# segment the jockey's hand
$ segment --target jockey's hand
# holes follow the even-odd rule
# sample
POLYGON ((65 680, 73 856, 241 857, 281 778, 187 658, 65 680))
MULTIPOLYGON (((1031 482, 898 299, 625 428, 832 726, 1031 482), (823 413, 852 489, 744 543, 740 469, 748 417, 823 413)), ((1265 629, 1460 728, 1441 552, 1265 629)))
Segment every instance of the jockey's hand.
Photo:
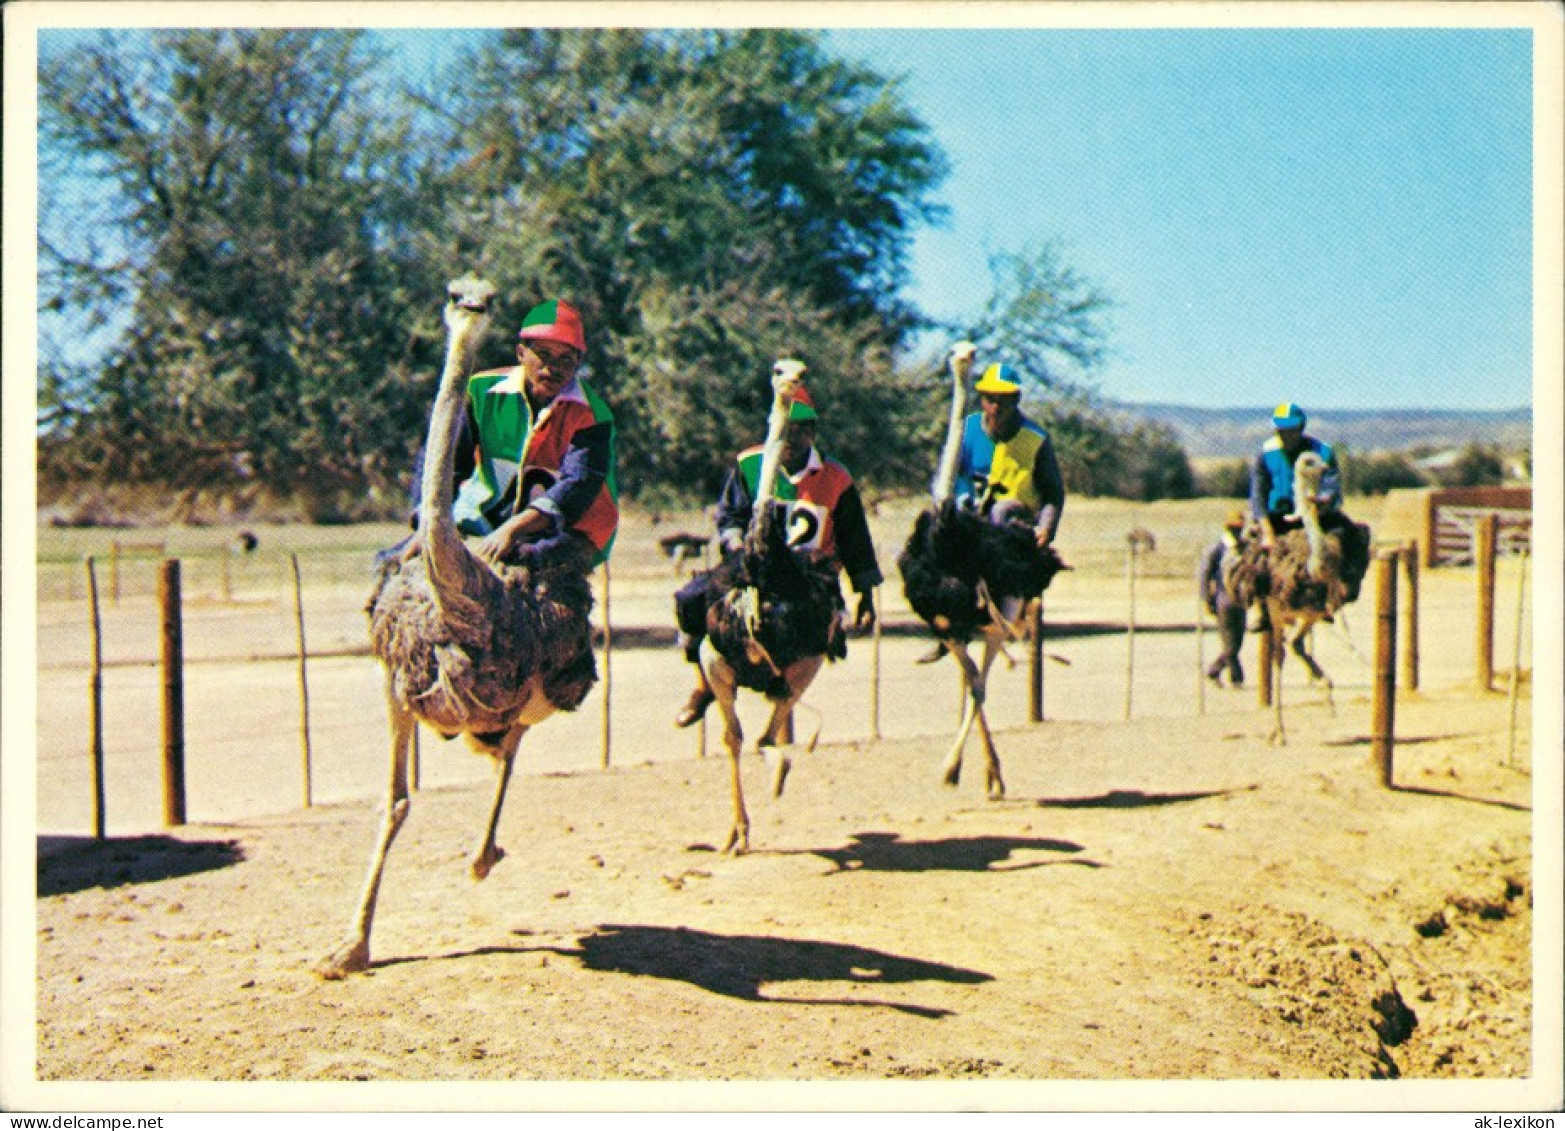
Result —
POLYGON ((860 593, 853 627, 856 632, 863 633, 872 628, 875 622, 875 615, 873 597, 873 590, 860 593))
POLYGON ((1045 528, 1040 528, 1035 531, 1035 541, 1037 546, 1040 551, 1045 550, 1051 545, 1053 534, 1045 528))
POLYGON ((529 508, 514 516, 478 543, 475 551, 479 557, 493 566, 501 565, 512 554, 513 550, 531 534, 546 530, 550 522, 549 517, 535 509, 529 508))

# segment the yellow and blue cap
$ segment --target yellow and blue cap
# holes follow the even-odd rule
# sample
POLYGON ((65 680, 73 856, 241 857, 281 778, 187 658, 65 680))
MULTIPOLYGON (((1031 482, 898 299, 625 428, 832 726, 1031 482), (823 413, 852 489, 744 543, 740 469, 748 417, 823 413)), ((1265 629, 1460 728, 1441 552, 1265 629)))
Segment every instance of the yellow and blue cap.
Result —
POLYGON ((981 394, 1020 394, 1019 374, 1012 366, 1002 363, 994 363, 987 367, 974 387, 975 391, 981 394))
POLYGON ((1282 429, 1303 428, 1306 422, 1306 414, 1295 402, 1284 402, 1277 405, 1272 416, 1273 428, 1282 429))

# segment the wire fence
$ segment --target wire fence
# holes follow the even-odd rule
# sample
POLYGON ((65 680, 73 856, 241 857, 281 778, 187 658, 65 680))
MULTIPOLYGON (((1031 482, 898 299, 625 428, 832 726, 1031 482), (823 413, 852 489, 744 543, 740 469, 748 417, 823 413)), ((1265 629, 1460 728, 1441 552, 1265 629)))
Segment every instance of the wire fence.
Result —
MULTIPOLYGON (((212 531, 210 545, 182 548, 183 760, 189 819, 209 823, 379 795, 385 784, 386 727, 380 668, 369 652, 364 609, 371 552, 301 529, 306 553, 281 545, 244 551, 212 531)), ((1006 743, 1030 748, 1047 742, 1047 722, 1113 723, 1132 718, 1232 715, 1236 727, 1260 724, 1252 635, 1241 658, 1251 678, 1244 689, 1212 686, 1202 671, 1217 655, 1218 637, 1196 602, 1195 575, 1205 523, 1162 522, 1153 532, 1140 521, 1109 537, 1062 546, 1074 569, 1059 576, 1046 596, 1037 673, 1028 643, 1016 643, 992 671, 987 711, 1006 743), (1042 727, 1035 723, 1031 682, 1041 682, 1042 727)), ((98 562, 99 632, 93 631, 87 571, 40 567, 38 776, 39 828, 77 832, 105 823, 109 829, 143 829, 159 824, 161 725, 157 578, 164 556, 121 548, 118 599, 112 600, 98 562), (106 783, 103 801, 94 801, 94 727, 106 783)), ((719 719, 682 731, 671 722, 695 677, 674 643, 672 593, 700 560, 670 563, 650 537, 624 540, 608 588, 598 574, 599 684, 579 711, 555 716, 524 740, 518 768, 525 773, 583 773, 721 753, 719 719)), ((918 664, 930 638, 903 601, 887 539, 882 539, 881 631, 851 640, 847 660, 826 666, 797 711, 796 738, 844 745, 955 735, 963 696, 954 663, 918 664)), ((1338 703, 1360 712, 1372 685, 1372 600, 1363 600, 1314 634, 1313 652, 1336 682, 1338 703)), ((1420 632, 1429 641, 1472 639, 1473 570, 1430 570, 1419 580, 1420 632)), ((1498 607, 1516 606, 1516 616, 1496 618, 1494 651, 1522 672, 1500 675, 1502 692, 1526 682, 1521 562, 1501 562, 1498 607)), ((490 764, 422 730, 419 784, 435 789, 487 780, 490 764)), ((1429 688, 1471 682, 1472 658, 1441 647, 1425 653, 1420 676, 1429 688)), ((1285 670, 1291 710, 1315 702, 1296 663, 1285 670)), ((768 707, 758 696, 739 703, 748 738, 760 734, 768 707)), ((370 543, 386 544, 401 533, 392 528, 372 533, 370 543)))

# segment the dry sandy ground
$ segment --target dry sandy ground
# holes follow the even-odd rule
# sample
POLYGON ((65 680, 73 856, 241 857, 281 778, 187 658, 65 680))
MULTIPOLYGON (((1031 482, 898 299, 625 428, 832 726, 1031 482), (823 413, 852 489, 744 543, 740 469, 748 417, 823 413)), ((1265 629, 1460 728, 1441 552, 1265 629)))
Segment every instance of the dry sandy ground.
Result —
MULTIPOLYGON (((597 769, 597 700, 530 735, 499 832, 508 858, 480 885, 465 870, 490 793, 482 765, 457 744, 424 743, 425 782, 390 860, 367 975, 325 984, 310 967, 342 938, 376 829, 383 740, 371 660, 342 659, 344 687, 311 700, 361 717, 315 808, 298 809, 291 687, 256 684, 253 665, 206 664, 204 709, 228 720, 230 747, 191 802, 194 825, 156 832, 155 773, 144 764, 118 772, 107 845, 85 839, 79 776, 66 773, 41 704, 36 945, 6 952, 36 996, 36 1053, 8 1066, 6 1102, 188 1106, 864 1106, 967 1107, 1152 1106, 1183 1101, 1134 1087, 1152 1081, 1258 1082, 1196 1101, 1207 1106, 1545 1108, 1558 1106, 1558 880, 1553 859, 1536 891, 1533 841, 1556 850, 1556 798, 1535 801, 1529 734, 1509 750, 1507 697, 1465 690, 1429 648, 1425 690, 1399 702, 1396 789, 1383 788, 1370 758, 1368 676, 1358 654, 1322 639, 1340 683, 1335 711, 1290 681, 1290 746, 1271 747, 1253 693, 1209 690, 1197 715, 1189 633, 1138 637, 1135 717, 1123 722, 1124 638, 1081 634, 1048 640, 1049 722, 1026 723, 1024 671, 1001 672, 994 708, 1009 797, 985 801, 976 738, 956 790, 937 780, 956 710, 949 665, 912 666, 920 639, 887 635, 881 740, 864 717, 866 641, 812 690, 822 744, 798 755, 783 798, 767 797, 768 768, 753 754, 744 761, 754 851, 737 858, 716 853, 730 820, 724 759, 693 757, 692 736, 667 724, 687 676, 665 650, 616 652, 614 674, 629 715, 617 719, 614 766, 597 769), (521 1091, 518 1082, 681 1082, 679 1091, 521 1091), (724 1082, 875 1083, 864 1091, 732 1092, 724 1082), (305 1082, 302 1090, 191 1090, 189 1082, 305 1082), (407 1096, 344 1082, 448 1082, 407 1096), (71 1090, 84 1081, 136 1082, 131 1092, 71 1090), (225 794, 245 795, 248 813, 212 815, 225 794), (1093 1081, 1129 1082, 1109 1096, 1070 1090, 1093 1081), (1533 943, 1549 980, 1534 994, 1533 943)), ((1119 590, 1066 575, 1050 603, 1062 623, 1102 620, 1119 590)), ((1462 590, 1426 614, 1426 641, 1457 633, 1462 590)), ((1188 608, 1184 582, 1143 590, 1154 620, 1188 608)))
POLYGON ((1302 737, 1324 708, 1300 708, 1295 743, 1279 751, 1221 717, 1100 725, 1056 722, 1000 734, 1010 797, 985 802, 974 764, 955 792, 936 783, 941 739, 821 748, 799 759, 782 799, 764 797, 765 766, 747 759, 755 852, 737 859, 713 853, 729 816, 720 758, 521 779, 500 828, 509 856, 481 886, 464 872, 487 798, 476 786, 421 791, 387 873, 370 974, 334 984, 316 981, 309 964, 337 941, 355 898, 375 823, 374 805, 354 802, 245 823, 118 839, 102 852, 86 841, 46 840, 37 876, 37 1075, 43 1081, 1102 1080, 1381 1080, 1393 1077, 1522 1081, 1533 1074, 1531 778, 1505 766, 1504 699, 1450 696, 1405 704, 1396 790, 1382 789, 1361 739, 1302 737))

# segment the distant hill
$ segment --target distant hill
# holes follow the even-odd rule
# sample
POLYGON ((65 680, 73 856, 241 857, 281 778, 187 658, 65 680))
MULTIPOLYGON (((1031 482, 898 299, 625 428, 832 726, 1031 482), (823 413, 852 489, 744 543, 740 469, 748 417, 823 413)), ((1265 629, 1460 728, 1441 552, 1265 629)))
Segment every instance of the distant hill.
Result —
MULTIPOLYGON (((1394 409, 1361 410, 1321 408, 1309 410, 1309 431, 1332 444, 1354 452, 1399 451, 1421 446, 1437 450, 1462 447, 1470 443, 1494 445, 1507 452, 1530 448, 1532 420, 1530 406, 1516 409, 1487 411, 1394 409)), ((1147 420, 1168 426, 1191 458, 1249 456, 1269 434, 1270 407, 1209 409, 1182 405, 1110 403, 1111 411, 1127 421, 1147 420)))

